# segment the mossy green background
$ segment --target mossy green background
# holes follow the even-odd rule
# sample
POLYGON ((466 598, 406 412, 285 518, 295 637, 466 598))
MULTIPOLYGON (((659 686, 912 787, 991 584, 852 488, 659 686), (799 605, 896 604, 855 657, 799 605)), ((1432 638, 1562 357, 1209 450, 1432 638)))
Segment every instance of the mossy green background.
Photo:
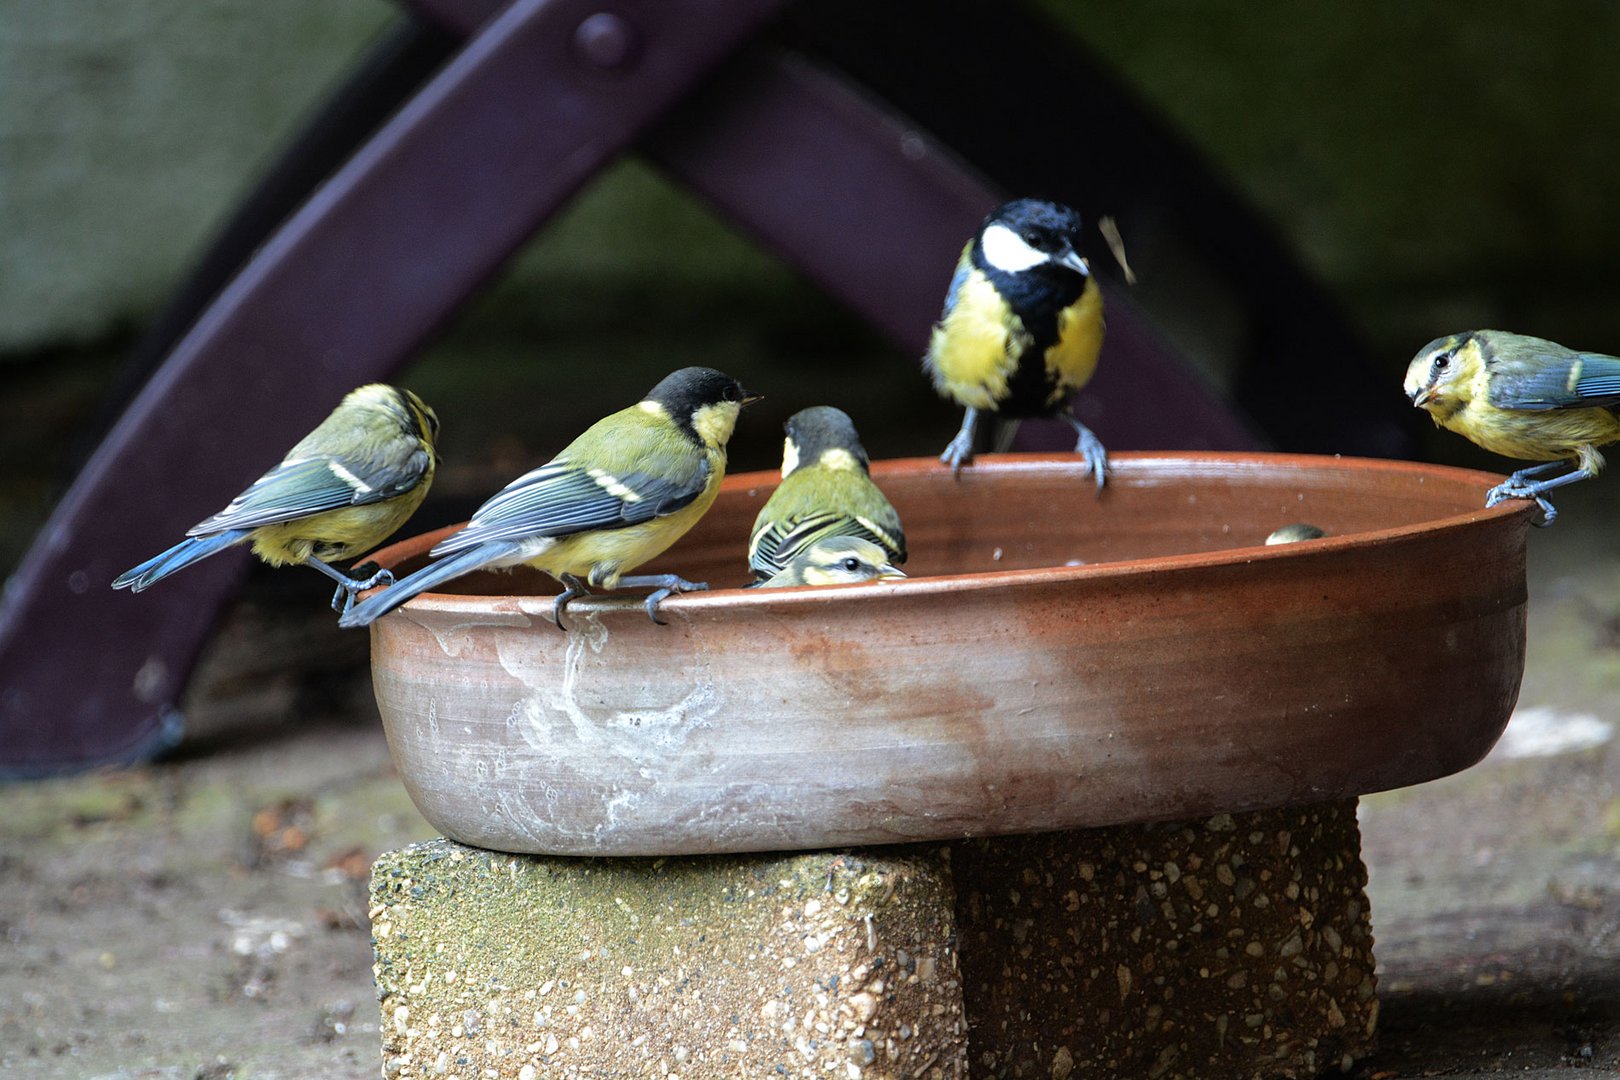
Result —
MULTIPOLYGON (((1540 7, 1500 2, 1376 0, 1351 6, 1152 0, 1046 0, 1041 4, 1188 136, 1346 303, 1393 385, 1414 348, 1443 331, 1492 324, 1620 353, 1620 310, 1610 301, 1620 264, 1615 178, 1620 171, 1620 8, 1589 2, 1540 7)), ((0 504, 0 566, 11 565, 50 504, 96 418, 117 359, 264 168, 397 11, 382 0, 83 0, 70 4, 0 0, 0 504)), ((859 401, 875 379, 904 399, 903 411, 855 411, 875 455, 936 451, 954 420, 902 356, 785 267, 634 160, 588 189, 402 378, 439 405, 451 460, 530 463, 679 363, 706 362, 748 376, 770 370, 772 396, 739 435, 738 467, 770 465, 786 413, 812 400, 859 401), (590 371, 589 385, 557 385, 556 371, 590 371)), ((1084 140, 1086 116, 1053 117, 1064 136, 1084 140)), ((1453 440, 1434 440, 1429 452, 1481 463, 1453 440)))

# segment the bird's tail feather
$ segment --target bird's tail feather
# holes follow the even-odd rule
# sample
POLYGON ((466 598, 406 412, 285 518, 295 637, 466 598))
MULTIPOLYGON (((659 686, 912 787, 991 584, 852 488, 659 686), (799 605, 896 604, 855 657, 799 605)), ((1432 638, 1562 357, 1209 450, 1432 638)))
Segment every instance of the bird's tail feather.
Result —
POLYGON ((339 625, 348 628, 366 626, 419 594, 447 581, 482 567, 516 551, 519 545, 516 541, 490 542, 438 561, 392 585, 356 605, 340 618, 339 625))
POLYGON ((231 530, 205 537, 191 537, 120 575, 111 583, 114 589, 128 588, 137 593, 179 570, 245 539, 251 530, 231 530))

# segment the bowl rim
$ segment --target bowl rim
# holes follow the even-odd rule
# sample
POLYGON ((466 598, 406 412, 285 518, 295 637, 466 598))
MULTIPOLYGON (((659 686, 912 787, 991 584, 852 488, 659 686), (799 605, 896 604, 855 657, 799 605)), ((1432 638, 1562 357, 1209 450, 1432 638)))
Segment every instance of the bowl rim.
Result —
MULTIPOLYGON (((833 594, 845 603, 902 592, 913 597, 943 592, 957 594, 1018 585, 1048 587, 1058 583, 1101 577, 1128 578, 1279 559, 1308 558, 1349 548, 1379 546, 1456 531, 1482 521, 1520 517, 1526 529, 1537 506, 1532 500, 1508 499, 1491 508, 1483 505, 1483 490, 1506 480, 1504 475, 1449 465, 1355 456, 1249 451, 1131 451, 1108 455, 1110 467, 1123 466, 1149 477, 1191 464, 1243 470, 1269 468, 1298 471, 1325 466, 1338 471, 1405 475, 1481 487, 1482 504, 1478 509, 1387 528, 1323 537, 1306 543, 1245 546, 1097 562, 1074 566, 1033 567, 924 576, 833 586, 801 586, 762 590, 731 586, 671 595, 660 603, 660 612, 700 611, 728 608, 788 607, 825 603, 833 594)), ((410 599, 398 609, 438 614, 510 614, 513 603, 551 606, 552 593, 479 594, 426 591, 410 599)), ((984 474, 1000 471, 1084 472, 1084 457, 1074 452, 1037 451, 979 455, 968 468, 984 474)), ((367 557, 389 568, 402 559, 399 549, 436 541, 464 527, 464 521, 392 542, 367 557)), ((605 613, 624 606, 641 610, 641 593, 628 594, 594 593, 573 601, 569 611, 605 613)), ((870 467, 874 478, 946 468, 936 457, 876 459, 870 467)), ((780 482, 776 469, 728 475, 722 482, 721 493, 780 482)))

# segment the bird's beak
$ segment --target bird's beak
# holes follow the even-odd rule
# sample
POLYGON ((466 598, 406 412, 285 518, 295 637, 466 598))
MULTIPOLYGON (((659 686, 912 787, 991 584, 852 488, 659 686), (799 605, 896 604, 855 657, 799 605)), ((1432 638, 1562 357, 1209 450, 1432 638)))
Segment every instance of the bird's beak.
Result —
POLYGON ((1061 265, 1071 269, 1083 275, 1089 276, 1090 270, 1088 261, 1071 248, 1069 248, 1055 260, 1061 265))
POLYGON ((878 580, 904 579, 908 576, 896 567, 889 563, 885 563, 881 568, 878 580))
POLYGON ((744 407, 751 404, 759 401, 763 399, 765 395, 759 394, 754 394, 745 392, 745 395, 740 402, 740 407, 744 407))
POLYGON ((1421 408, 1425 408, 1429 404, 1433 397, 1432 388, 1425 387, 1418 390, 1411 398, 1414 407, 1421 408))

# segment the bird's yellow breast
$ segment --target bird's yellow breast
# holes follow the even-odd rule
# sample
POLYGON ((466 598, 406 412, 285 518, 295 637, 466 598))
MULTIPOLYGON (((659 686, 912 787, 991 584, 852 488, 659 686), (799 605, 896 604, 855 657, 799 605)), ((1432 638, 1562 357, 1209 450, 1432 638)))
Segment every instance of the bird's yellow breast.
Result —
POLYGON ((965 406, 988 410, 1007 395, 1009 381, 1032 338, 998 292, 982 273, 975 270, 963 281, 951 310, 933 330, 928 356, 930 370, 937 391, 965 406))
MULTIPOLYGON (((979 409, 993 409, 1009 396, 1009 384, 1034 339, 991 282, 976 270, 964 280, 951 310, 933 330, 928 356, 930 369, 937 391, 962 405, 979 409)), ((1088 280, 1078 300, 1058 313, 1057 339, 1042 356, 1051 390, 1045 405, 1052 406, 1089 381, 1096 369, 1104 332, 1102 296, 1094 281, 1088 280)))
POLYGON ((1606 408, 1575 408, 1539 411, 1501 409, 1476 396, 1448 417, 1437 417, 1437 422, 1492 452, 1520 460, 1549 461, 1574 458, 1581 455, 1582 449, 1620 441, 1620 420, 1606 408))
POLYGON ((1062 398, 1069 391, 1081 388, 1090 380, 1096 369, 1105 330, 1101 293, 1094 281, 1089 279, 1078 301, 1059 312, 1058 341, 1046 351, 1046 365, 1059 389, 1056 397, 1062 398))
POLYGON ((705 488, 693 502, 674 513, 629 526, 583 532, 559 538, 526 560, 527 564, 556 577, 567 574, 584 579, 593 587, 612 590, 621 576, 663 553, 693 526, 714 502, 724 473, 725 459, 722 454, 716 463, 711 456, 710 478, 705 488))

